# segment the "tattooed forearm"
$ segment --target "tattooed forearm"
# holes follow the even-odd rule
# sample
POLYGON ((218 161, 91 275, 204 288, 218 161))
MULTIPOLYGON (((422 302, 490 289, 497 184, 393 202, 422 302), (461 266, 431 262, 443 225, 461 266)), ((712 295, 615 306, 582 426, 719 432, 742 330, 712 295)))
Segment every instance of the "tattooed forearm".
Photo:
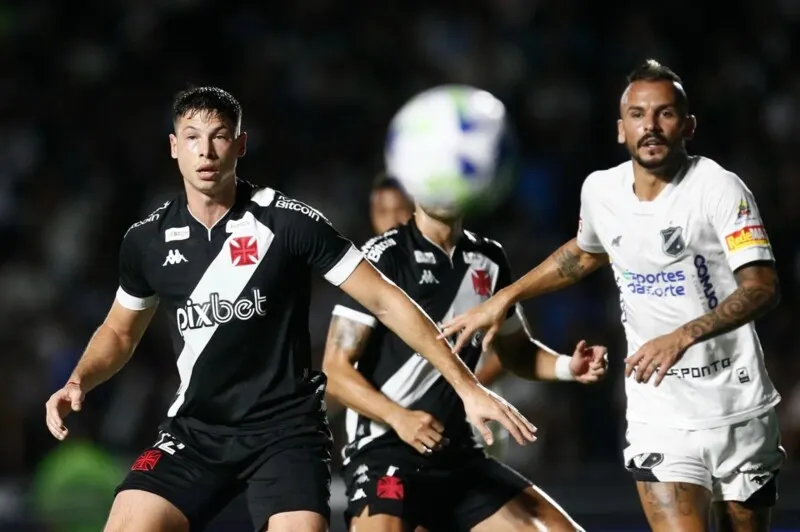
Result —
POLYGON ((360 351, 364 346, 369 336, 370 328, 363 324, 338 316, 333 316, 330 327, 330 340, 334 346, 342 350, 349 351, 360 351))
POLYGON ((700 342, 731 331, 764 315, 779 302, 779 293, 777 285, 777 279, 771 267, 765 266, 745 267, 741 272, 737 273, 737 281, 741 284, 732 294, 725 299, 712 311, 684 325, 683 330, 693 342, 700 342))
POLYGON ((564 246, 553 254, 553 258, 557 265, 557 270, 560 277, 575 282, 579 281, 585 274, 583 265, 581 264, 580 257, 574 254, 573 251, 564 246))

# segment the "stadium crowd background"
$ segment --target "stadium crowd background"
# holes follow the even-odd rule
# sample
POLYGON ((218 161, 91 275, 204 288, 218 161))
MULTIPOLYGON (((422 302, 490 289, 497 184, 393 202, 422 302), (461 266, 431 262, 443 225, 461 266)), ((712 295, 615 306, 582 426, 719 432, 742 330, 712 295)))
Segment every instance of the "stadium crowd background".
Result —
MULTIPOLYGON (((208 0, 90 1, 75 4, 43 0, 0 4, 1 112, 0 151, 0 360, 4 406, 0 412, 0 530, 100 530, 89 516, 104 512, 113 488, 138 450, 150 443, 178 383, 164 321, 157 319, 125 371, 90 395, 80 415, 70 420, 72 442, 59 448, 44 426, 44 401, 65 379, 112 300, 117 283, 117 249, 124 231, 181 188, 178 171, 168 152, 171 96, 189 84, 216 84, 233 92, 243 102, 249 152, 239 165, 242 178, 279 189, 322 210, 342 232, 360 244, 368 237, 367 196, 372 177, 380 170, 385 127, 396 108, 417 91, 442 83, 466 83, 490 90, 508 104, 521 144, 521 169, 515 192, 497 213, 471 223, 472 228, 502 242, 517 273, 526 271, 576 231, 580 183, 589 171, 618 164, 626 155, 614 142, 617 102, 626 72, 651 55, 681 73, 700 127, 690 151, 710 156, 741 175, 756 194, 778 258, 783 290, 783 304, 758 324, 771 375, 783 395, 780 411, 784 441, 790 457, 783 479, 780 522, 800 522, 798 498, 790 494, 800 448, 800 348, 796 338, 800 314, 800 144, 800 3, 793 0, 730 3, 723 12, 705 3, 676 0, 648 14, 649 3, 526 0, 377 2, 321 0, 221 3, 208 0)), ((643 523, 631 483, 622 470, 620 451, 624 434, 621 369, 624 347, 612 276, 606 271, 563 293, 538 300, 526 308, 539 338, 564 351, 581 338, 611 346, 612 377, 594 389, 569 384, 503 383, 509 398, 540 428, 536 446, 509 450, 508 461, 546 487, 569 511, 609 527, 643 523)), ((311 313, 311 333, 320 356, 336 290, 319 280, 311 313)), ((237 530, 235 508, 221 530, 237 530)), ((332 404, 333 427, 341 434, 341 418, 332 404)))

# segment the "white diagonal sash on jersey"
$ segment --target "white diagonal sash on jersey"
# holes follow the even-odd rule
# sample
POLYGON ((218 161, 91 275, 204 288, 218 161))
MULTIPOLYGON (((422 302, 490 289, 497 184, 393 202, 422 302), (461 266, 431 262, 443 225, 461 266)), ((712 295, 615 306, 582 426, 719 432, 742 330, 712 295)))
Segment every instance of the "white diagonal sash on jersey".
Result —
MULTIPOLYGON (((192 292, 190 298, 194 302, 210 300, 210 293, 217 293, 221 299, 232 301, 237 299, 242 293, 266 254, 274 238, 274 234, 268 227, 257 220, 249 211, 242 219, 250 218, 252 222, 248 231, 244 232, 245 227, 240 228, 226 239, 219 253, 211 263, 192 292), (256 236, 258 255, 255 264, 243 266, 235 266, 231 258, 230 247, 231 238, 246 236, 256 236)), ((168 410, 168 416, 173 417, 184 403, 186 392, 189 386, 195 365, 219 326, 215 324, 211 326, 185 330, 183 334, 184 346, 176 361, 181 383, 175 400, 168 410)))
MULTIPOLYGON (((383 384, 380 391, 390 399, 406 408, 410 407, 428 391, 442 375, 438 370, 419 354, 414 354, 383 384)), ((490 293, 494 293, 500 265, 479 253, 480 260, 476 260, 467 270, 449 308, 441 321, 446 322, 487 300, 488 296, 478 295, 473 284, 473 275, 479 270, 484 270, 491 276, 491 288, 490 293)), ((346 414, 346 429, 349 443, 358 440, 358 449, 366 445, 389 430, 389 426, 371 421, 369 436, 361 438, 356 434, 359 415, 349 408, 346 414)))

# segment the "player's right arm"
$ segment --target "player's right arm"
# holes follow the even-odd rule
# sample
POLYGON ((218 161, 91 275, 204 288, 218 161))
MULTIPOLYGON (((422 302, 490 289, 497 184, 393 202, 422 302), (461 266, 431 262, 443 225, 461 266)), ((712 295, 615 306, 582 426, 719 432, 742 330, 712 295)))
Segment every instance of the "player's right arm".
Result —
POLYGON ((129 360, 153 317, 158 300, 146 280, 141 267, 141 255, 136 244, 136 235, 129 232, 124 239, 120 252, 120 284, 116 298, 107 316, 90 340, 82 356, 65 385, 51 396, 46 405, 46 420, 48 428, 55 438, 62 440, 67 437, 68 432, 62 420, 72 411, 79 411, 84 398, 87 393, 116 374, 129 360))
POLYGON ((323 370, 328 378, 328 393, 348 408, 379 423, 389 425, 398 435, 404 441, 422 454, 428 454, 446 444, 443 434, 444 428, 439 421, 427 412, 408 410, 390 399, 378 390, 356 369, 355 365, 363 355, 372 329, 376 324, 376 320, 370 316, 337 304, 330 324, 323 361, 323 370))
POLYGON ((578 235, 563 245, 541 263, 515 282, 499 291, 487 301, 456 317, 442 326, 442 337, 449 337, 460 332, 453 351, 458 352, 473 336, 478 330, 486 330, 483 340, 483 349, 488 350, 494 337, 501 328, 511 308, 517 303, 551 292, 556 291, 574 284, 601 267, 609 263, 609 259, 592 224, 591 208, 587 181, 583 188, 581 198, 581 210, 578 235))

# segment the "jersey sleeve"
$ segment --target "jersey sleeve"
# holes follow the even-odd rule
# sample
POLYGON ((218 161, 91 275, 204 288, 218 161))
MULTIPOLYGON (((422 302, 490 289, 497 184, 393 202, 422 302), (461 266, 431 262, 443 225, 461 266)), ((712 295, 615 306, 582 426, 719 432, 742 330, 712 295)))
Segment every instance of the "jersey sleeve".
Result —
POLYGON ((131 310, 138 311, 153 307, 158 304, 158 298, 145 276, 143 265, 143 247, 139 243, 138 234, 130 231, 124 237, 120 248, 119 259, 119 286, 116 296, 117 301, 124 307, 131 310))
POLYGON ((338 286, 342 283, 351 275, 363 258, 362 253, 353 245, 351 241, 342 236, 321 213, 298 202, 287 200, 278 200, 290 205, 300 205, 304 209, 288 210, 286 214, 285 236, 287 249, 294 255, 300 258, 308 265, 321 272, 326 280, 334 286, 338 286))
POLYGON ((774 261, 774 255, 757 205, 752 193, 742 181, 733 174, 726 174, 725 179, 710 192, 703 194, 712 226, 723 247, 730 267, 734 271, 749 263, 757 261, 774 261))
POLYGON ((590 253, 604 253, 605 250, 595 229, 596 222, 592 216, 592 207, 591 203, 592 195, 588 177, 583 185, 581 193, 581 201, 577 235, 576 240, 579 247, 583 250, 590 253))
MULTIPOLYGON (((393 282, 395 278, 395 262, 393 252, 386 252, 389 248, 394 247, 397 243, 396 239, 387 234, 370 240, 361 248, 364 256, 384 277, 393 282)), ((378 324, 378 320, 363 306, 348 295, 342 291, 339 302, 334 308, 332 314, 358 322, 373 328, 378 324)))
MULTIPOLYGON (((511 268, 504 250, 498 242, 492 242, 499 248, 498 261, 498 279, 495 285, 494 294, 513 283, 513 278, 511 268)), ((515 333, 523 328, 524 318, 521 305, 516 303, 507 312, 505 321, 498 332, 499 335, 509 335, 515 333)))

